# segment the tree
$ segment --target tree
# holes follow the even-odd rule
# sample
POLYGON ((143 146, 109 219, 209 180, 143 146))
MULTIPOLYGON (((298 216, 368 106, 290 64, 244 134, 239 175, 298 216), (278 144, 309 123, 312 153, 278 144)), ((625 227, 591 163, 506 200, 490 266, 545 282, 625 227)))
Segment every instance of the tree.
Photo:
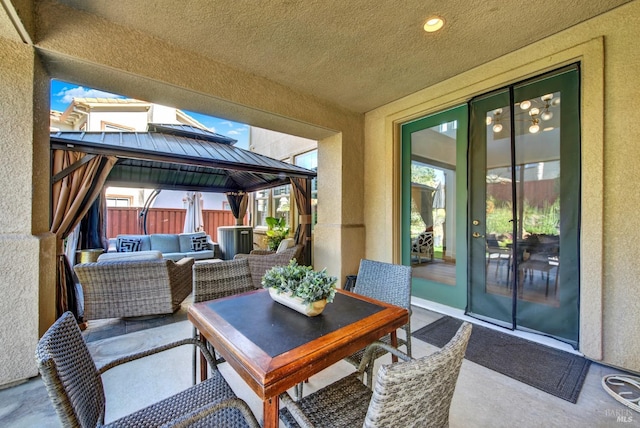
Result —
POLYGON ((411 167, 411 182, 426 185, 432 187, 436 187, 436 178, 435 169, 426 165, 414 162, 412 162, 411 167))

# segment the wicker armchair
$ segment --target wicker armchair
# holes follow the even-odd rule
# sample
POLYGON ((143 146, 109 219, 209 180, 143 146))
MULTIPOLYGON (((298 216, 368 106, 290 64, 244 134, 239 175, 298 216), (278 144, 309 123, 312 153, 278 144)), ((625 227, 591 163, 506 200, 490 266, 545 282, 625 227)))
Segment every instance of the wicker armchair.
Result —
MULTIPOLYGON (((202 346, 197 340, 187 339, 118 359, 98 369, 93 361, 73 315, 68 311, 52 325, 39 342, 36 351, 36 361, 50 399, 64 427, 105 427, 210 426, 241 427, 259 427, 258 422, 245 402, 237 397, 217 369, 208 380, 164 400, 105 425, 104 420, 106 401, 101 376, 105 371, 118 365, 178 346, 190 344, 202 346)), ((201 347, 211 363, 216 364, 205 348, 201 347)))
POLYGON ((234 259, 248 259, 253 283, 256 289, 262 288, 261 282, 265 272, 274 266, 278 266, 287 265, 291 259, 299 260, 303 249, 303 245, 298 244, 279 253, 265 250, 254 250, 249 253, 251 254, 236 254, 234 259))
POLYGON ((182 301, 192 292, 192 274, 193 258, 184 258, 177 262, 171 260, 109 261, 76 265, 74 269, 83 289, 84 301, 84 320, 108 318, 131 317, 173 313, 179 308, 182 301))
POLYGON ((433 354, 417 359, 413 359, 394 348, 381 342, 377 342, 367 348, 363 362, 358 371, 296 402, 286 392, 279 397, 286 408, 280 410, 280 418, 287 428, 302 427, 327 426, 328 421, 332 427, 448 427, 450 406, 460 369, 472 328, 470 324, 465 322, 446 346, 433 354), (374 363, 373 355, 377 347, 381 347, 405 361, 382 366, 379 370, 373 392, 360 381, 366 366, 374 363))
MULTIPOLYGON (((198 263, 193 265, 193 302, 196 303, 220 298, 248 291, 254 290, 249 267, 249 261, 246 259, 240 259, 210 263, 198 263)), ((193 378, 194 384, 196 379, 196 350, 194 347, 193 360, 193 378)), ((206 370, 206 361, 201 357, 201 365, 203 372, 206 370)), ((194 338, 197 338, 198 332, 194 326, 193 332, 194 338)), ((210 351, 214 357, 216 352, 209 346, 210 351)), ((216 362, 221 362, 224 360, 220 359, 216 362)))
MULTIPOLYGON (((353 292, 408 309, 411 316, 411 267, 362 259, 360 264, 353 292)), ((398 338, 398 346, 405 346, 408 356, 412 357, 410 321, 401 328, 405 331, 405 339, 398 338)), ((344 359, 358 368, 364 355, 365 348, 344 359)), ((367 383, 371 388, 373 365, 370 365, 367 370, 367 383)), ((372 356, 375 360, 386 353, 385 349, 379 347, 372 356)), ((379 340, 390 345, 392 338, 388 335, 379 340)))

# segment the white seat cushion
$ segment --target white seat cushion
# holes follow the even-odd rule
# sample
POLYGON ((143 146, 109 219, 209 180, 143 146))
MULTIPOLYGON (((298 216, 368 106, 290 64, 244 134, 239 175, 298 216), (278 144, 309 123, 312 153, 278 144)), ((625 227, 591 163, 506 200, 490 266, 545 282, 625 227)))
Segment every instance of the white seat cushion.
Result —
POLYGON ((97 260, 98 262, 113 261, 142 261, 147 260, 162 259, 162 254, 160 251, 148 250, 149 251, 125 252, 114 252, 104 253, 99 256, 97 260))

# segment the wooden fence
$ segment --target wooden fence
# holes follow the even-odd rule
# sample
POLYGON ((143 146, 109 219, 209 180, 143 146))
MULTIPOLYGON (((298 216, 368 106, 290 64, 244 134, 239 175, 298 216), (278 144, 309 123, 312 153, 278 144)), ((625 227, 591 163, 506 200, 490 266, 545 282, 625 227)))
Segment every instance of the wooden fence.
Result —
MULTIPOLYGON (((108 207, 107 220, 107 238, 114 238, 119 234, 143 234, 140 219, 140 213, 143 208, 129 207, 125 208, 115 207, 108 207)), ((162 233, 182 233, 184 226, 186 213, 186 209, 150 208, 147 214, 147 234, 162 233)), ((220 226, 231 226, 237 223, 230 210, 203 210, 204 229, 207 234, 210 235, 213 241, 217 243, 217 228, 220 226)))
MULTIPOLYGON (((554 179, 546 179, 548 180, 525 181, 518 190, 530 206, 542 208, 546 205, 552 205, 559 196, 558 180, 554 179)), ((512 193, 511 182, 506 182, 502 183, 487 183, 487 196, 491 196, 497 201, 512 201, 512 193)))

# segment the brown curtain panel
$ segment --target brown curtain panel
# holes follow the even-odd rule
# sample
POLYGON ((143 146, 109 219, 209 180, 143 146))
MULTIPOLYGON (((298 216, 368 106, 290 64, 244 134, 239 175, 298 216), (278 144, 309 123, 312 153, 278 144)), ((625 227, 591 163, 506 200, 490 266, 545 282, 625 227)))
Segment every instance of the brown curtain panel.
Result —
POLYGON ((303 260, 299 264, 311 265, 311 180, 303 178, 290 178, 299 214, 299 223, 300 231, 296 244, 300 244, 304 245, 303 253, 303 260))
MULTIPOLYGON (((71 268, 63 250, 64 240, 85 215, 102 190, 107 177, 116 162, 117 157, 99 155, 75 169, 66 176, 52 184, 52 222, 50 231, 55 234, 57 239, 56 248, 58 260, 57 267, 56 302, 57 317, 69 309, 77 316, 77 309, 75 303, 75 286, 70 275, 71 268)), ((80 161, 87 154, 61 150, 53 150, 52 175, 56 175, 80 161)))
POLYGON ((243 192, 227 192, 226 194, 232 213, 236 219, 236 225, 243 225, 243 220, 246 214, 248 203, 248 197, 247 193, 243 192))

